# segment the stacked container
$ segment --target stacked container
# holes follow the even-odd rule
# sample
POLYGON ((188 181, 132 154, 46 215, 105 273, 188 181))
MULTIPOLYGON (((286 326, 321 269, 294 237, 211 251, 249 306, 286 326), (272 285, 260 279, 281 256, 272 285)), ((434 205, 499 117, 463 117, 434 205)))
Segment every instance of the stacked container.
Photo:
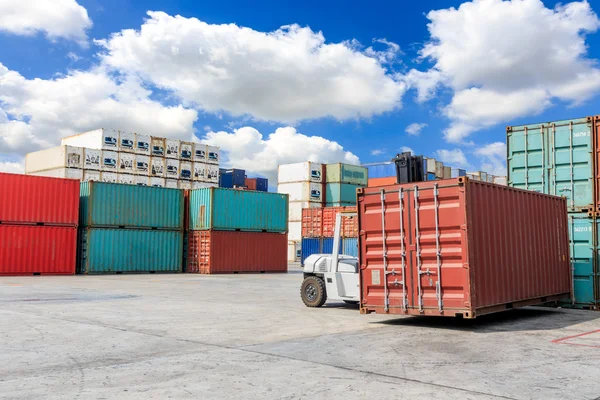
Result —
POLYGON ((212 274, 221 273, 265 272, 287 272, 288 195, 282 194, 219 188, 191 190, 188 194, 188 219, 186 271, 192 273, 212 274))
MULTIPOLYGON (((301 264, 303 265, 307 257, 313 254, 327 253, 331 253, 333 249, 333 241, 337 214, 342 213, 356 213, 356 206, 350 206, 348 207, 339 207, 307 208, 303 210, 302 229, 301 264)), ((358 257, 358 220, 356 216, 342 217, 340 249, 338 251, 342 254, 358 257)))
POLYGON ((359 166, 338 163, 336 164, 330 164, 326 165, 326 174, 325 205, 328 207, 335 207, 356 206, 356 189, 366 187, 368 183, 368 172, 367 168, 359 166))
POLYGON ((593 161, 599 150, 600 117, 589 117, 576 119, 507 127, 507 154, 508 186, 549 194, 566 197, 568 211, 573 290, 573 300, 563 305, 581 308, 597 308, 600 304, 598 269, 598 229, 597 225, 598 207, 598 163, 593 161))
POLYGON ((66 275, 75 273, 77 241, 77 228, 79 212, 79 182, 75 180, 28 176, 17 174, 0 173, 0 275, 66 275))
POLYGON ((218 186, 218 170, 219 148, 209 146, 110 129, 99 129, 61 139, 61 146, 27 154, 26 159, 26 173, 32 175, 59 177, 78 179, 82 181, 97 181, 159 187, 182 188, 204 187, 208 184, 218 186))
POLYGON ((81 186, 80 201, 81 212, 80 219, 78 272, 83 274, 181 272, 182 265, 184 202, 183 191, 175 189, 116 184, 101 182, 82 182, 81 186))

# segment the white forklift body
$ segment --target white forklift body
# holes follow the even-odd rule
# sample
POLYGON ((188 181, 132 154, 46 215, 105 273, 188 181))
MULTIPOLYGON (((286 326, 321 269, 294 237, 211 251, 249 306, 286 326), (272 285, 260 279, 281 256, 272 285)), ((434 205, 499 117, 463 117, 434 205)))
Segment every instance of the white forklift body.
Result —
POLYGON ((334 235, 333 254, 314 254, 305 259, 303 271, 304 279, 301 288, 301 298, 307 307, 321 307, 328 299, 342 301, 351 304, 359 304, 359 290, 358 259, 352 256, 338 254, 340 245, 342 216, 353 216, 357 213, 337 213, 334 235))

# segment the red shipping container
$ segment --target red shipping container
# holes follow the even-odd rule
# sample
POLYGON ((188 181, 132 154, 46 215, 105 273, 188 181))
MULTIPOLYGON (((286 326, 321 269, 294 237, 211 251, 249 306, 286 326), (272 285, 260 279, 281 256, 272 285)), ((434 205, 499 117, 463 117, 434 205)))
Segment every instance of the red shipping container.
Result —
POLYGON ((420 315, 463 316, 467 318, 517 307, 553 301, 569 297, 571 289, 566 199, 472 180, 462 177, 454 179, 363 189, 358 197, 360 233, 359 238, 361 312, 420 315))
POLYGON ((246 186, 248 190, 257 190, 257 179, 255 178, 245 178, 245 186, 246 186))
POLYGON ((262 232, 222 231, 190 231, 188 235, 188 251, 186 272, 208 274, 266 272, 287 272, 287 234, 262 232))
POLYGON ((322 219, 323 215, 323 208, 304 208, 302 211, 302 237, 321 237, 323 233, 322 219))
POLYGON ((70 226, 78 226, 80 185, 79 180, 53 178, 16 174, 0 173, 0 224, 40 224, 70 226))
POLYGON ((392 185, 396 184, 396 177, 383 177, 379 178, 372 178, 368 179, 368 187, 385 186, 392 185))
MULTIPOLYGON (((302 237, 334 237, 335 223, 336 217, 339 212, 356 212, 356 207, 337 207, 309 208, 303 209, 302 218, 302 237)), ((343 217, 341 230, 342 237, 353 238, 358 237, 358 220, 355 215, 354 217, 343 217)))
POLYGON ((77 227, 34 226, 22 225, 0 225, 0 275, 63 275, 74 274, 76 269, 77 227))

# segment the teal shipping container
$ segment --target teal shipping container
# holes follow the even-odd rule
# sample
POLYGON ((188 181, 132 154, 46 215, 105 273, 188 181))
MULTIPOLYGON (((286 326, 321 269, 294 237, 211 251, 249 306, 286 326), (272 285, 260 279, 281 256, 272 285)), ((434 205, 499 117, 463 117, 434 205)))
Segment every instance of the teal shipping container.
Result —
POLYGON ((356 206, 356 189, 363 187, 359 185, 340 183, 327 183, 325 190, 325 197, 326 203, 348 203, 349 205, 356 206))
POLYGON ((88 274, 162 272, 178 273, 182 271, 183 231, 96 228, 80 229, 79 237, 80 245, 79 254, 78 273, 88 274))
POLYGON ((286 233, 288 229, 289 200, 286 194, 239 190, 219 188, 192 189, 189 193, 189 230, 231 230, 286 233))
POLYGON ((507 159, 508 185, 513 187, 566 197, 569 211, 574 212, 593 210, 594 194, 593 145, 593 121, 591 117, 537 124, 507 127, 507 159))
POLYGON ((598 304, 599 297, 597 292, 598 276, 598 250, 595 244, 598 230, 598 226, 599 220, 589 217, 587 213, 575 213, 569 215, 570 255, 571 257, 574 303, 562 304, 567 307, 574 305, 577 308, 595 308, 598 304))
POLYGON ((100 182, 82 182, 80 190, 80 227, 122 227, 179 230, 183 230, 184 204, 184 195, 182 190, 174 189, 100 182))
POLYGON ((336 164, 327 164, 326 169, 326 183, 344 183, 358 185, 366 187, 368 183, 368 169, 364 167, 360 166, 338 163, 336 164))

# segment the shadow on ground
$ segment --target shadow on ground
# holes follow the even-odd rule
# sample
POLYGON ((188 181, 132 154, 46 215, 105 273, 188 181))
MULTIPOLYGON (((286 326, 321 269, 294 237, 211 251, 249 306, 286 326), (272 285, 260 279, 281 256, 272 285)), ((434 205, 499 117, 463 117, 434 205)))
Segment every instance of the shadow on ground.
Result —
POLYGON ((382 321, 372 322, 376 324, 422 327, 453 330, 477 332, 512 331, 545 330, 559 329, 600 318, 600 312, 545 308, 539 307, 528 307, 517 309, 485 315, 472 319, 465 319, 449 317, 411 316, 382 321))

